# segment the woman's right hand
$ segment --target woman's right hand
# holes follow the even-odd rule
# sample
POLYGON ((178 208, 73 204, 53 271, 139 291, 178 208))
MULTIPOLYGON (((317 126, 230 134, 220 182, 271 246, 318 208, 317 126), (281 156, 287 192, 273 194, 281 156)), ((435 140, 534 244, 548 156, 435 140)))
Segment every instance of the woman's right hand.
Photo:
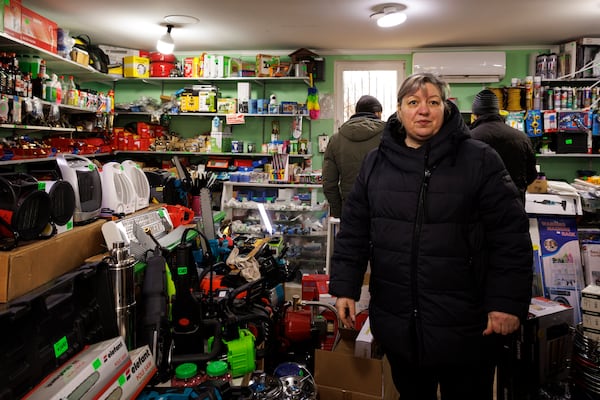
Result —
POLYGON ((345 328, 355 328, 355 317, 356 315, 355 300, 350 298, 342 298, 337 298, 335 305, 338 313, 343 324, 345 328))

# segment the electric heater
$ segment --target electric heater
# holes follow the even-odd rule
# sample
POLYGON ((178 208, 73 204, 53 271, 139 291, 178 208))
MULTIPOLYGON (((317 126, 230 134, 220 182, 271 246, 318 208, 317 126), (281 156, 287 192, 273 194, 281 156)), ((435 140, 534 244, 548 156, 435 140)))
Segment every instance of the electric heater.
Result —
POLYGON ((82 156, 71 154, 59 154, 56 159, 59 170, 63 180, 69 183, 73 188, 75 195, 75 210, 73 216, 74 224, 81 224, 89 222, 97 218, 100 214, 102 202, 102 187, 100 175, 97 166, 87 158, 82 156))

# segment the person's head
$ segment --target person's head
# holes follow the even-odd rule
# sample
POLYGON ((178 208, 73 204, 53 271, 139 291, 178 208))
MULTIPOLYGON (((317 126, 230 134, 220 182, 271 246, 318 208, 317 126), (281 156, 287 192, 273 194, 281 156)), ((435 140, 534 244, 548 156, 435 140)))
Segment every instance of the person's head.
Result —
POLYGON ((398 92, 397 101, 397 116, 406 131, 406 137, 405 141, 407 146, 417 148, 437 134, 443 124, 446 111, 447 110, 446 101, 448 97, 449 89, 448 84, 436 76, 429 73, 418 73, 410 76, 403 82, 398 92))
POLYGON ((485 89, 476 94, 472 106, 472 114, 477 117, 484 115, 492 114, 497 115, 500 111, 499 102, 498 98, 494 92, 488 89, 485 89))
POLYGON ((377 115, 381 119, 382 110, 382 106, 378 99, 372 96, 368 95, 362 95, 356 103, 355 110, 356 113, 373 113, 377 115))

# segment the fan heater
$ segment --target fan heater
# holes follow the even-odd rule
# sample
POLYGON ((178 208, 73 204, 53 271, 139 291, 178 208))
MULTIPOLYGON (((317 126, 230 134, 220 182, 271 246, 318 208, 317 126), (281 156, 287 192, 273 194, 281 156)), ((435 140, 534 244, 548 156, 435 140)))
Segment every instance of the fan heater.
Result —
POLYGON ((39 183, 32 175, 21 173, 1 173, 0 178, 0 238, 2 238, 2 249, 9 249, 18 245, 18 240, 32 240, 37 238, 42 234, 49 224, 51 215, 50 198, 46 192, 39 189, 39 183))
POLYGON ((100 214, 102 202, 102 188, 100 175, 96 166, 87 158, 82 156, 71 154, 59 154, 56 159, 63 180, 71 184, 74 190, 75 196, 75 210, 73 216, 73 220, 75 224, 83 224, 96 219, 100 214))

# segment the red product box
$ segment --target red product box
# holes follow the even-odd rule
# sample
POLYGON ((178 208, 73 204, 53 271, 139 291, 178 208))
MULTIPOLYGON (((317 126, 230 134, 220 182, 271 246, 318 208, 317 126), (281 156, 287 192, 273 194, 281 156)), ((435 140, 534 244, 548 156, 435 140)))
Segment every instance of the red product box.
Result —
POLYGON ((56 23, 23 6, 21 9, 21 40, 50 52, 57 53, 57 35, 58 27, 56 23))
POLYGON ((4 32, 17 39, 21 39, 21 8, 22 10, 21 0, 4 0, 4 9, 3 28, 4 32))
POLYGON ((313 301, 319 301, 320 294, 327 294, 328 292, 329 275, 325 274, 307 274, 302 277, 302 300, 313 301))

